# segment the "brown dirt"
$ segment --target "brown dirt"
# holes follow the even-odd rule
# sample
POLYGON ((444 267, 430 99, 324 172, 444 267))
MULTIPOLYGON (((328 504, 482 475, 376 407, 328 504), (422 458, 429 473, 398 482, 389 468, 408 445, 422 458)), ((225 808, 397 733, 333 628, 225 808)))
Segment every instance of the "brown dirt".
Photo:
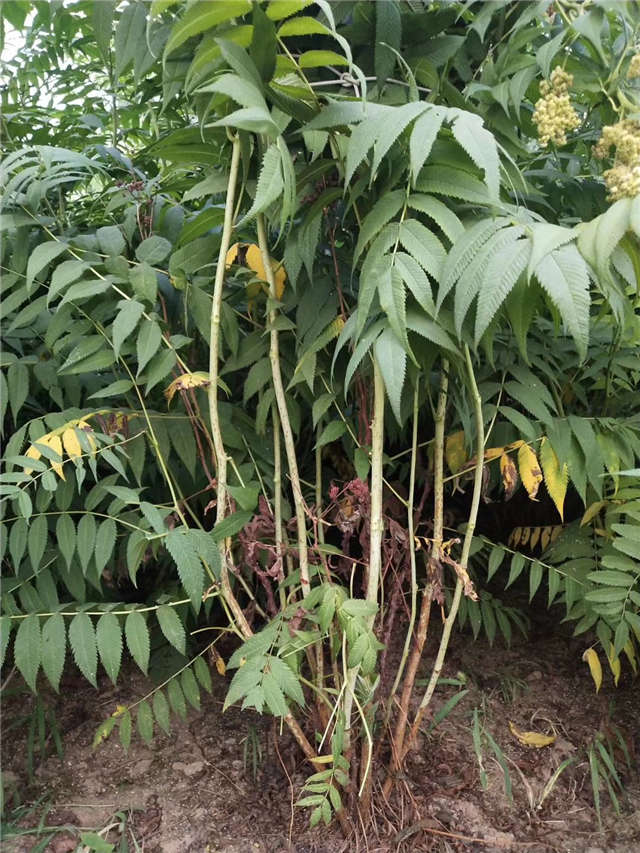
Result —
MULTIPOLYGON (((131 667, 116 689, 104 681, 98 693, 73 673, 66 677, 60 698, 51 697, 64 738, 64 759, 50 754, 37 768, 32 785, 27 782, 25 768, 26 731, 18 730, 3 738, 3 771, 10 791, 18 791, 24 806, 45 799, 18 823, 24 828, 35 827, 46 809, 45 825, 69 827, 50 837, 47 852, 60 853, 77 849, 77 828, 105 829, 119 811, 128 817, 129 849, 157 853, 325 853, 404 851, 523 851, 547 853, 640 853, 640 783, 634 745, 640 749, 640 716, 637 684, 628 679, 616 690, 607 684, 597 697, 575 640, 542 635, 536 642, 522 642, 510 650, 458 636, 451 650, 445 674, 466 673, 468 694, 411 755, 389 807, 375 798, 375 828, 362 838, 345 841, 333 827, 309 831, 303 811, 292 808, 307 771, 286 733, 276 739, 273 720, 234 709, 221 713, 226 681, 214 672, 214 696, 203 695, 202 710, 192 711, 186 721, 173 717, 170 737, 159 732, 148 747, 135 734, 128 755, 114 736, 95 752, 91 745, 97 727, 118 705, 133 702, 149 690, 149 683, 131 667), (605 789, 601 791, 603 831, 598 826, 585 747, 599 729, 606 732, 610 706, 628 745, 634 767, 628 770, 620 754, 616 762, 627 792, 620 797, 621 815, 615 815, 605 789), (481 790, 471 734, 473 709, 505 754, 513 787, 513 803, 506 797, 503 769, 485 750, 486 791, 481 790), (557 733, 555 744, 538 750, 521 747, 508 730, 510 720, 520 729, 557 733), (543 790, 563 759, 576 758, 538 808, 543 790), (258 739, 263 753, 255 770, 244 749, 247 737, 258 739)), ((44 839, 44 834, 11 838, 7 828, 1 850, 23 853, 44 839)), ((4 722, 23 712, 33 699, 23 694, 6 701, 4 722)), ((436 711, 458 688, 442 686, 437 693, 436 711)), ((117 825, 108 838, 117 842, 117 825)))

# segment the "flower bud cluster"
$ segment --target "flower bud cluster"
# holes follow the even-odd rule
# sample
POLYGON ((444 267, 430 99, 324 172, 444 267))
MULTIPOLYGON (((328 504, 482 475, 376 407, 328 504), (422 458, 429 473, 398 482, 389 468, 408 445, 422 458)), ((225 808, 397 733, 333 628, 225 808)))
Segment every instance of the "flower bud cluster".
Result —
POLYGON ((631 59, 627 72, 627 79, 632 80, 630 79, 640 78, 640 52, 637 52, 631 59))
POLYGON ((576 129, 580 123, 580 119, 576 111, 571 105, 568 92, 573 82, 573 76, 559 66, 554 69, 549 80, 543 81, 540 86, 541 98, 536 102, 533 114, 533 121, 537 125, 539 141, 546 146, 550 141, 559 147, 567 143, 566 132, 576 129))
POLYGON ((610 148, 615 147, 615 155, 614 164, 612 168, 604 172, 604 179, 608 189, 610 200, 617 200, 623 198, 634 197, 640 193, 640 121, 632 119, 624 119, 613 125, 605 126, 598 144, 593 149, 595 156, 602 159, 608 156, 610 148))

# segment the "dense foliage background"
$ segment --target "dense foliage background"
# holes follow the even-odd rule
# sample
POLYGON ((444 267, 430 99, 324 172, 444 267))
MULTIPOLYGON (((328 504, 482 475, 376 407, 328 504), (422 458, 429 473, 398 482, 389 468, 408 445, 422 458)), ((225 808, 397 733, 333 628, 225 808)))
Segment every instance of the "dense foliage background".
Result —
POLYGON ((174 648, 150 698, 108 717, 96 740, 116 729, 128 745, 134 721, 145 740, 211 686, 207 661, 236 670, 226 700, 284 717, 314 769, 304 796, 314 822, 344 816, 347 798, 367 798, 374 772, 390 786, 434 692, 453 625, 508 642, 514 630, 526 632, 530 614, 514 590, 526 589, 534 609, 554 606, 584 640, 584 658, 599 689, 603 663, 616 683, 636 672, 640 631, 639 314, 640 228, 640 10, 635 2, 267 2, 16 2, 2 4, 2 27, 25 34, 2 86, 2 392, 5 468, 0 480, 3 508, 2 652, 35 692, 44 676, 57 691, 68 659, 96 686, 102 669, 116 682, 125 650, 146 673, 164 644, 174 648), (427 693, 413 696, 433 600, 449 614, 427 693))

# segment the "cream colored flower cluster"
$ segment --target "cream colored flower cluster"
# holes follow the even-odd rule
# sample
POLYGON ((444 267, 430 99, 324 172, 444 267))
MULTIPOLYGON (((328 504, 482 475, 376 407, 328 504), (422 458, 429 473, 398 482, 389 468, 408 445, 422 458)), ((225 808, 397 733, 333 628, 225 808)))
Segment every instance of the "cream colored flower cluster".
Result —
POLYGON ((559 66, 554 69, 549 80, 543 81, 540 86, 541 98, 536 102, 533 114, 533 121, 537 126, 539 139, 542 145, 547 145, 552 142, 559 147, 567 143, 566 132, 576 129, 580 123, 580 119, 576 111, 571 105, 568 92, 573 82, 573 76, 559 66))
POLYGON ((629 65, 627 72, 627 79, 632 80, 630 79, 640 78, 640 52, 637 52, 632 58, 629 65))
POLYGON ((634 197, 640 193, 640 121, 631 119, 624 119, 613 125, 605 126, 598 144, 594 148, 594 155, 601 159, 607 157, 611 148, 615 146, 615 155, 614 164, 612 168, 604 172, 604 179, 608 189, 610 200, 617 200, 623 198, 634 197))

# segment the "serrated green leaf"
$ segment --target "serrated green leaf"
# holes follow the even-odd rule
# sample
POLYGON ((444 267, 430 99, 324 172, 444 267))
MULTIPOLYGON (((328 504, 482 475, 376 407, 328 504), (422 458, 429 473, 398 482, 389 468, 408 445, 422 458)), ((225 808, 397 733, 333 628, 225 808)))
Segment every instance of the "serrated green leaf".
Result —
POLYGON ((157 235, 152 235, 141 242, 136 249, 136 257, 140 262, 145 262, 151 266, 157 265, 163 261, 171 251, 172 245, 167 239, 157 235))
POLYGON ((284 189, 284 183, 282 171, 282 159, 280 151, 277 145, 271 144, 264 155, 258 180, 254 201, 250 209, 238 225, 246 223, 265 210, 278 199, 284 189))
POLYGON ((316 448, 319 448, 339 439, 346 431, 346 426, 344 422, 340 420, 341 421, 333 421, 324 428, 317 441, 316 448))
POLYGON ((142 325, 137 337, 136 344, 138 367, 137 375, 139 376, 151 359, 157 352, 162 340, 162 333, 158 324, 151 320, 146 320, 142 325))
POLYGON ((581 358, 586 355, 590 327, 589 311, 590 307, 589 278, 586 265, 575 246, 569 245, 555 250, 540 260, 535 269, 535 275, 558 309, 567 328, 574 339, 581 358))
POLYGON ((98 620, 96 627, 96 634, 97 646, 102 664, 111 681, 116 684, 120 669, 123 645, 121 627, 118 618, 112 613, 104 613, 98 620))
POLYGON ((58 241, 50 241, 38 244, 29 257, 26 273, 26 285, 27 291, 31 291, 35 277, 49 264, 57 257, 65 251, 68 247, 66 243, 58 241))
POLYGON ((137 707, 137 725, 138 731, 145 743, 150 744, 153 738, 153 730, 154 726, 153 719, 153 715, 151 707, 146 700, 142 700, 137 707))
POLYGON ((228 516, 222 521, 215 525, 212 532, 212 537, 215 542, 220 542, 229 537, 233 536, 241 530, 252 518, 252 513, 247 511, 238 511, 228 516))
POLYGON ((84 573, 86 573, 89 562, 95 550, 96 534, 96 525, 94 516, 87 513, 82 516, 78 525, 76 546, 81 565, 84 573))
POLYGON ((122 300, 120 309, 114 321, 112 333, 114 350, 116 357, 119 357, 122 344, 130 337, 138 323, 144 311, 144 306, 139 302, 135 300, 122 300))
POLYGON ((20 621, 14 642, 14 662, 28 685, 35 694, 36 691, 36 681, 41 662, 42 646, 40 623, 38 615, 32 614, 20 621))
POLYGON ((127 708, 119 719, 119 734, 121 743, 126 752, 128 750, 131 742, 132 724, 131 714, 127 708))
POLYGON ((126 247, 126 241, 119 227, 117 226, 104 226, 96 230, 96 235, 101 252, 108 255, 114 256, 118 256, 122 254, 126 247))
POLYGON ((397 421, 401 424, 401 398, 405 377, 407 355, 401 344, 391 330, 385 330, 376 341, 374 346, 375 354, 384 382, 387 394, 397 421))
POLYGON ((34 573, 38 573, 44 552, 47 544, 48 536, 48 532, 47 517, 43 514, 36 516, 31 523, 29 528, 28 543, 28 549, 29 559, 34 573))
POLYGON ((64 618, 59 612, 49 617, 42 627, 42 668, 54 689, 59 692, 60 680, 64 667, 66 648, 66 635, 64 618))
POLYGON ((97 688, 97 653, 96 638, 91 618, 85 613, 78 613, 71 621, 69 628, 69 641, 75 662, 82 673, 93 686, 97 688))
POLYGON ((182 690, 186 699, 196 710, 200 710, 200 691, 194 674, 192 669, 189 667, 182 672, 180 680, 182 690))
POLYGON ((175 562, 181 582, 190 599, 195 612, 199 612, 204 586, 204 569, 196 548, 191 531, 185 528, 177 528, 168 533, 165 539, 165 545, 175 562))
POLYGON ((173 678, 166 687, 170 705, 174 712, 184 719, 187 713, 185 698, 177 678, 173 678))
POLYGON ((162 605, 157 609, 156 613, 161 629, 166 639, 180 652, 184 654, 186 650, 186 636, 183 624, 176 612, 174 608, 168 605, 162 605))
POLYGON ((417 119, 413 127, 409 143, 411 176, 414 186, 419 173, 430 155, 435 140, 444 120, 447 111, 442 107, 434 105, 429 105, 428 109, 417 119))
POLYGON ((168 735, 170 732, 170 711, 168 702, 162 690, 158 688, 153 695, 153 712, 156 720, 161 729, 168 735))
POLYGON ((143 672, 147 674, 150 652, 150 644, 149 633, 146 621, 142 614, 139 611, 135 610, 127 615, 125 622, 125 634, 127 645, 133 658, 143 672))
POLYGON ((95 540, 95 553, 94 553, 96 569, 100 575, 110 559, 116 542, 116 525, 114 519, 108 518, 101 522, 97 530, 95 540))
POLYGON ((202 655, 195 659, 193 666, 194 672, 199 683, 208 693, 212 693, 212 687, 210 671, 202 655))
POLYGON ((500 183, 499 174, 499 157, 495 138, 492 133, 485 128, 482 119, 474 114, 454 108, 450 108, 447 113, 447 119, 453 118, 452 131, 454 137, 478 168, 482 169, 485 174, 485 179, 491 198, 498 200, 500 183))

